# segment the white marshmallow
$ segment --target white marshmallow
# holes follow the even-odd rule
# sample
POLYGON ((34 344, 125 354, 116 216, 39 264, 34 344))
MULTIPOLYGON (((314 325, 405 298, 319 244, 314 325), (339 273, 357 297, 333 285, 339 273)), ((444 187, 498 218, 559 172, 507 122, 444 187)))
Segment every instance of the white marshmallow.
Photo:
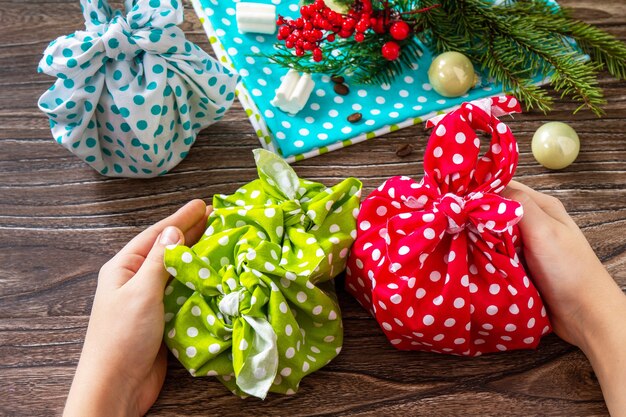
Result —
POLYGON ((303 109, 310 96, 315 84, 311 77, 311 74, 305 73, 301 76, 297 71, 290 69, 284 78, 276 92, 275 98, 270 103, 281 110, 294 115, 303 109))
POLYGON ((236 3, 236 19, 239 31, 243 33, 252 33, 273 34, 276 30, 276 22, 277 18, 276 11, 276 6, 270 4, 254 3, 249 2, 247 3, 236 3))

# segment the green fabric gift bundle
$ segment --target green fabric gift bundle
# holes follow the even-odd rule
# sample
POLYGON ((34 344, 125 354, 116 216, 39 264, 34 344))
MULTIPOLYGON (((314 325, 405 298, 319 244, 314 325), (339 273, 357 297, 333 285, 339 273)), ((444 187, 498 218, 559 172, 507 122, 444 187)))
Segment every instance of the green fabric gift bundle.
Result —
POLYGON ((264 398, 269 391, 291 395, 296 392, 302 378, 330 362, 341 350, 343 333, 340 310, 335 296, 333 278, 344 270, 347 256, 356 235, 356 222, 361 192, 361 183, 352 177, 330 188, 321 184, 300 179, 288 164, 272 153, 257 149, 254 153, 260 178, 240 188, 235 194, 215 196, 213 202, 214 210, 208 219, 206 233, 192 248, 181 245, 168 248, 165 255, 166 268, 174 278, 165 291, 165 342, 176 357, 195 376, 217 376, 233 393, 264 398))

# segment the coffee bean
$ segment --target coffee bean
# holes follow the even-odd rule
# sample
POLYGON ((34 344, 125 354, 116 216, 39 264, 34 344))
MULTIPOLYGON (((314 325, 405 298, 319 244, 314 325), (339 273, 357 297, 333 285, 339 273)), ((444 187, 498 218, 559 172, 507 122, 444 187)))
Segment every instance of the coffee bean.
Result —
POLYGON ((359 122, 362 118, 362 114, 358 112, 355 112, 347 117, 347 120, 351 123, 355 123, 359 122))
POLYGON ((346 95, 349 93, 349 89, 347 85, 343 84, 335 84, 334 86, 334 90, 337 94, 342 95, 346 95))
POLYGON ((396 149, 396 155, 399 157, 405 157, 409 155, 413 152, 413 148, 410 144, 406 143, 406 144, 399 145, 396 149))
POLYGON ((340 84, 344 83, 345 79, 343 76, 337 75, 333 75, 331 78, 331 80, 335 83, 340 84))

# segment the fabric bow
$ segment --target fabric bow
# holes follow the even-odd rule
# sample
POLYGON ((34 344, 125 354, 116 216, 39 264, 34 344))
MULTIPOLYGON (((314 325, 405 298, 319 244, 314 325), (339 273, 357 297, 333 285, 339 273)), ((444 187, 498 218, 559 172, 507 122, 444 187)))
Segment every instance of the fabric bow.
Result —
MULTIPOLYGON (((59 38, 48 47, 38 70, 55 76, 61 73, 68 79, 73 79, 76 74, 86 73, 92 76, 97 73, 108 60, 130 61, 142 52, 156 55, 165 54, 185 54, 191 50, 185 39, 184 33, 178 26, 183 20, 183 10, 176 0, 171 1, 126 0, 125 5, 127 12, 126 16, 119 10, 111 8, 105 0, 81 0, 81 5, 85 19, 86 30, 72 35, 59 38)), ((80 88, 81 84, 74 87, 80 88)))
POLYGON ((347 254, 356 234, 355 227, 355 220, 358 213, 362 187, 361 182, 354 178, 348 178, 335 186, 327 187, 320 183, 300 179, 291 166, 274 153, 258 148, 254 153, 259 179, 254 181, 239 189, 235 194, 228 196, 216 195, 213 202, 214 208, 236 208, 240 210, 263 205, 269 210, 280 211, 284 220, 285 245, 289 246, 293 252, 308 250, 326 259, 316 270, 315 275, 333 277, 343 271, 347 254))
MULTIPOLYGON (((519 203, 505 198, 498 194, 510 180, 517 164, 517 145, 509 128, 496 117, 521 111, 519 104, 514 97, 503 96, 495 99, 490 98, 464 103, 453 113, 437 116, 427 122, 426 127, 436 127, 425 152, 424 165, 425 174, 423 181, 414 187, 414 193, 404 198, 404 204, 415 211, 396 215, 389 219, 387 229, 389 235, 387 239, 388 252, 394 271, 407 262, 399 262, 398 256, 405 258, 410 253, 429 254, 435 250, 446 234, 456 235, 468 227, 469 232, 492 245, 499 241, 498 233, 503 233, 521 220, 523 209, 519 203), (481 130, 493 134, 492 142, 487 153, 479 159, 480 143, 473 130, 481 130)), ((427 256, 422 254, 420 261, 421 267, 427 256)))
MULTIPOLYGON (((169 286, 165 296, 166 311, 175 316, 173 321, 167 325, 166 342, 193 372, 205 372, 206 367, 215 367, 214 362, 225 351, 231 352, 237 387, 244 393, 264 398, 275 379, 278 371, 279 353, 278 338, 275 328, 277 320, 296 329, 299 327, 293 316, 279 314, 270 319, 271 303, 275 305, 286 302, 273 280, 297 279, 297 273, 268 263, 272 253, 280 252, 279 238, 269 230, 245 225, 232 232, 225 231, 207 235, 192 248, 177 246, 166 251, 165 262, 169 272, 179 281, 169 286), (190 340, 181 339, 185 333, 190 340), (262 232, 266 240, 261 239, 262 232), (185 356, 180 357, 181 350, 185 356)), ((288 341, 295 346, 299 342, 296 336, 288 341)))
MULTIPOLYGON (((523 215, 523 209, 520 203, 493 193, 485 194, 478 192, 468 194, 462 197, 449 193, 428 202, 423 208, 412 212, 395 215, 389 219, 387 229, 387 252, 390 259, 393 272, 400 271, 400 265, 414 265, 400 260, 411 253, 429 254, 436 250, 446 234, 455 237, 466 228, 474 237, 478 237, 490 245, 497 243, 500 239, 498 234, 503 233, 519 222, 523 215)), ((427 256, 419 256, 419 268, 423 266, 427 256)), ((415 191, 419 198, 427 194, 419 195, 419 188, 415 191)))

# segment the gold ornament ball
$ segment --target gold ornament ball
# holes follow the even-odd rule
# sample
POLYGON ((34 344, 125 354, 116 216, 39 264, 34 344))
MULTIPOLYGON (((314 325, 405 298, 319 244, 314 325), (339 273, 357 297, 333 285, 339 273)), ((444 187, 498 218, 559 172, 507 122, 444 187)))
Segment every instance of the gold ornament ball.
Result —
POLYGON ((334 0, 324 0, 325 5, 332 10, 338 13, 346 14, 348 13, 350 8, 348 5, 337 2, 334 0))
POLYGON ((567 124, 560 122, 550 122, 541 126, 535 133, 532 139, 531 146, 533 155, 538 162, 546 168, 555 170, 562 169, 570 165, 578 157, 580 146, 580 141, 576 132, 567 124))
POLYGON ((477 83, 477 78, 471 61, 464 55, 458 52, 445 52, 436 57, 433 61, 428 71, 428 76, 430 84, 437 93, 445 97, 459 97, 467 93, 477 83))

